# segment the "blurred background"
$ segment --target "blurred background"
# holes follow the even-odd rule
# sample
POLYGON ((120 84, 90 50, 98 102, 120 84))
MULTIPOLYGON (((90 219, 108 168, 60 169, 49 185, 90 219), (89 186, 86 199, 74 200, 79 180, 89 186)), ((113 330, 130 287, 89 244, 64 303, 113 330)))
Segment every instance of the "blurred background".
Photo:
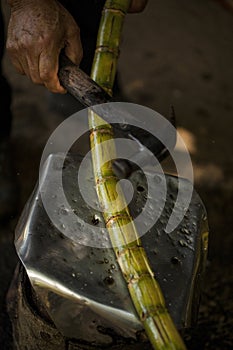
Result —
MULTIPOLYGON (((197 327, 186 335, 186 341, 189 349, 233 349, 232 325, 233 303, 232 293, 233 277, 232 261, 233 225, 233 111, 233 1, 201 0, 190 1, 182 0, 150 0, 147 8, 142 14, 128 15, 125 24, 119 66, 120 84, 124 95, 128 101, 150 107, 163 115, 168 115, 171 104, 175 108, 178 130, 186 143, 192 157, 195 179, 195 186, 207 209, 210 229, 209 252, 205 282, 197 327)), ((17 260, 13 246, 14 230, 21 212, 37 181, 40 158, 44 146, 50 134, 63 119, 61 115, 49 107, 47 93, 43 87, 34 86, 28 79, 15 73, 6 55, 4 59, 4 71, 13 89, 13 100, 12 109, 14 117, 11 144, 13 158, 15 166, 20 198, 17 214, 10 221, 0 225, 0 253, 1 309, 17 260)), ((2 0, 6 22, 9 14, 5 2, 2 0)))

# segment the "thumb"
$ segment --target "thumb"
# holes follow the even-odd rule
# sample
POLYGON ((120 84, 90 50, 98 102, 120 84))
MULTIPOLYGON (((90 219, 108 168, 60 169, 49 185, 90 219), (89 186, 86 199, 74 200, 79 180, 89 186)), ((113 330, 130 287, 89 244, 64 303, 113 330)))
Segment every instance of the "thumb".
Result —
POLYGON ((77 31, 74 32, 67 38, 65 46, 65 53, 66 55, 74 64, 79 65, 81 61, 83 56, 83 51, 80 36, 79 31, 75 30, 77 31))

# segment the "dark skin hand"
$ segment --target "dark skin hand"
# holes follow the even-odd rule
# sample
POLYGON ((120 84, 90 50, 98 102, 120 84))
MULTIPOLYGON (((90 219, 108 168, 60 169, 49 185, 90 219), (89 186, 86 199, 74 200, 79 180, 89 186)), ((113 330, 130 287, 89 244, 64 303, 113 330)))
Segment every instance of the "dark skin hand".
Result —
POLYGON ((16 1, 9 1, 11 8, 11 15, 8 28, 7 47, 8 52, 13 64, 18 72, 22 74, 26 74, 35 84, 44 84, 51 92, 64 93, 64 88, 60 85, 57 74, 58 70, 58 60, 61 49, 65 48, 65 53, 73 63, 79 64, 82 58, 82 47, 80 37, 79 29, 73 18, 65 8, 60 3, 55 0, 26 0, 16 1))
MULTIPOLYGON (((21 74, 25 74, 36 84, 43 84, 49 91, 57 93, 66 93, 65 89, 61 86, 58 77, 59 56, 62 49, 64 49, 66 56, 74 63, 79 65, 83 54, 79 28, 72 16, 57 0, 7 0, 11 8, 11 15, 8 28, 7 44, 6 45, 10 58, 17 71, 21 74)), ((142 11, 146 5, 147 0, 132 0, 129 12, 134 13, 142 11)))

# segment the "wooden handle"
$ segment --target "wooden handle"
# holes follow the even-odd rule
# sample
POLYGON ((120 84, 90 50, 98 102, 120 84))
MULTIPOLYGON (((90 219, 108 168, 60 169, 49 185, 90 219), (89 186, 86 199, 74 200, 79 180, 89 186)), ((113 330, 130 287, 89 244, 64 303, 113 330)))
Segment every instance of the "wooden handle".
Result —
POLYGON ((77 66, 70 61, 63 53, 60 58, 60 67, 58 75, 60 81, 64 88, 74 97, 81 103, 85 106, 91 106, 108 102, 111 100, 111 97, 93 80, 77 66))

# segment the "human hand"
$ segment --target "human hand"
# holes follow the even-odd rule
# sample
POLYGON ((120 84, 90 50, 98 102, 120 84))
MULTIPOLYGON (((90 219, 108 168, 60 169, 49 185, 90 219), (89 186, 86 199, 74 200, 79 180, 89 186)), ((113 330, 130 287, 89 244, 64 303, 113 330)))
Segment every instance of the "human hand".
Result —
POLYGON ((148 2, 148 0, 132 0, 131 3, 129 10, 130 13, 137 13, 143 11, 146 6, 148 2))
POLYGON ((11 7, 11 15, 8 28, 8 34, 6 46, 11 60, 17 71, 22 74, 26 74, 34 83, 45 85, 50 91, 58 93, 66 93, 65 89, 61 86, 58 78, 59 58, 60 51, 64 48, 66 56, 74 63, 78 65, 82 58, 82 47, 80 37, 79 29, 75 21, 69 12, 56 0, 8 0, 11 7))

